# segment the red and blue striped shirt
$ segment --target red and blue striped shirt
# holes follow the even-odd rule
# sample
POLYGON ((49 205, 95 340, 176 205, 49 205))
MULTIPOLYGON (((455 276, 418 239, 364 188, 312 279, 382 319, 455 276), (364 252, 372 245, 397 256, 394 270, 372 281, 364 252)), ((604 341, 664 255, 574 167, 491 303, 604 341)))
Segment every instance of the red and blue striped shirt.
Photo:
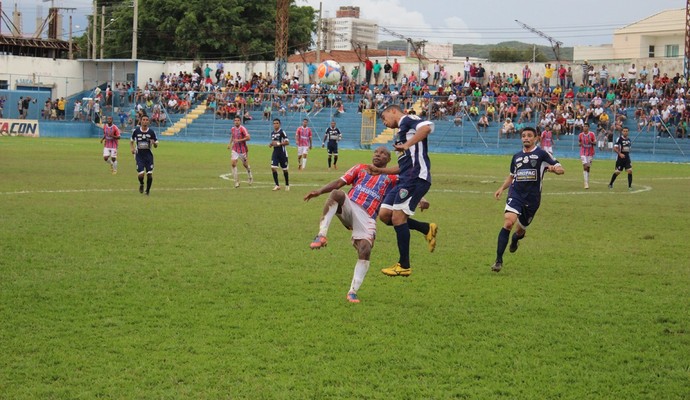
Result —
POLYGON ((367 172, 367 164, 358 164, 349 169, 340 179, 353 186, 348 193, 348 197, 354 202, 361 206, 372 218, 376 218, 381 203, 387 191, 395 185, 398 181, 397 175, 386 175, 382 174, 376 175, 372 175, 367 172))

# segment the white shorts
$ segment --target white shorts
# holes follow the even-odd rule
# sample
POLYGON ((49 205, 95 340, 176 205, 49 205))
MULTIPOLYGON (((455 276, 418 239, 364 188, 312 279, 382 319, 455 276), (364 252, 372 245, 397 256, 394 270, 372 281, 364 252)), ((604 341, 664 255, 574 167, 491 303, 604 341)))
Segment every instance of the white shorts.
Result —
POLYGON ((546 146, 542 148, 550 154, 553 155, 553 150, 552 146, 546 146))
POLYGON ((108 148, 104 147, 103 152, 103 157, 108 157, 117 158, 117 148, 108 148))
POLYGON ((345 227, 352 229, 352 240, 363 239, 369 241, 373 245, 376 234, 376 220, 370 216, 362 207, 349 198, 346 198, 342 207, 342 214, 337 215, 345 227))
POLYGON ((298 156, 307 155, 309 150, 309 146, 298 146, 298 156))
POLYGON ((608 146, 607 144, 608 149, 613 149, 613 142, 608 142, 608 146))
POLYGON ((597 147, 600 148, 604 148, 604 141, 602 140, 597 142, 597 147))
POLYGON ((583 165, 589 165, 592 163, 593 157, 591 156, 580 156, 583 165))
POLYGON ((244 162, 246 162, 247 158, 247 153, 239 153, 234 150, 232 150, 231 156, 231 160, 235 160, 239 159, 244 162))

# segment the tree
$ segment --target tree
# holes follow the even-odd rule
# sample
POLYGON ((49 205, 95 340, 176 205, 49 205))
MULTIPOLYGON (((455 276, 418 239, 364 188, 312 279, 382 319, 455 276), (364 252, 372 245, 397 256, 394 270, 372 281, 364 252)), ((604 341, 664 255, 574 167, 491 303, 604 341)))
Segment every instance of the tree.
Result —
MULTIPOLYGON (((195 1, 177 0, 139 0, 138 27, 138 58, 160 60, 183 59, 258 60, 272 60, 274 56, 276 1, 214 0, 195 1)), ((130 0, 108 0, 111 4, 105 17, 114 20, 105 33, 105 58, 129 58, 131 54, 133 9, 130 0)), ((312 35, 315 30, 315 10, 309 6, 296 7, 293 0, 289 12, 289 49, 302 50, 309 48, 312 43, 312 35)), ((87 56, 85 50, 80 56, 87 56)))

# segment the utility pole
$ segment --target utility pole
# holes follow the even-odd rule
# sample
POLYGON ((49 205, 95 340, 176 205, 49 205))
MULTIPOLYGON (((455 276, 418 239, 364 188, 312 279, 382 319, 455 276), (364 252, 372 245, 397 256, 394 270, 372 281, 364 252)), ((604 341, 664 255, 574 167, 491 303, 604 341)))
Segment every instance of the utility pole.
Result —
POLYGON ((321 60, 321 53, 320 55, 321 47, 321 37, 323 33, 322 24, 322 2, 320 2, 319 5, 319 13, 317 25, 317 38, 316 61, 316 65, 320 64, 321 60))
POLYGON ((288 29, 289 11, 289 0, 277 0, 276 19, 275 61, 275 75, 276 81, 279 85, 287 69, 288 37, 289 33, 288 29))
POLYGON ((69 18, 69 59, 72 60, 73 58, 73 41, 72 22, 72 15, 70 15, 69 18))
POLYGON ((686 15, 685 38, 684 63, 684 75, 686 80, 690 74, 690 67, 689 63, 690 49, 690 0, 686 0, 686 15))
POLYGON ((92 30, 92 49, 91 56, 92 54, 92 59, 96 59, 97 55, 97 43, 96 39, 97 31, 97 22, 98 18, 97 9, 97 4, 96 0, 94 0, 93 3, 93 7, 92 30))
POLYGON ((133 13, 133 19, 132 42, 132 59, 135 60, 137 59, 137 50, 138 42, 137 44, 138 34, 138 0, 133 0, 133 6, 134 4, 133 13))
POLYGON ((102 6, 101 17, 101 31, 100 36, 101 34, 100 41, 100 59, 104 59, 104 46, 105 20, 105 6, 102 6))

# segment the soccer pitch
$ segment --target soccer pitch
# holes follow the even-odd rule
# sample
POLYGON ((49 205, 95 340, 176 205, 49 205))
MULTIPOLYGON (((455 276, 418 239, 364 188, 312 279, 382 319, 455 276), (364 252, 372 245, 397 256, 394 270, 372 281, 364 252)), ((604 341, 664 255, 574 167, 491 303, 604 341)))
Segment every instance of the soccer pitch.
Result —
POLYGON ((372 151, 341 151, 337 171, 327 171, 325 149, 312 149, 305 172, 296 170, 296 147, 289 146, 291 191, 272 192, 269 148, 257 136, 249 150, 255 183, 249 187, 243 167, 238 166, 241 188, 220 176, 230 173, 227 145, 162 141, 155 153, 155 176, 150 197, 139 194, 134 163, 126 141, 120 144, 119 173, 111 176, 98 140, 1 137, 0 146, 0 399, 153 399, 356 399, 686 399, 690 397, 690 248, 687 244, 690 173, 688 164, 639 163, 633 151, 634 190, 630 193, 623 173, 612 190, 606 188, 615 164, 610 153, 597 155, 592 168, 591 189, 584 191, 580 160, 564 159, 565 176, 546 175, 541 208, 515 254, 505 253, 503 272, 491 273, 505 198, 497 202, 492 195, 507 175, 511 157, 432 154, 431 208, 416 217, 439 225, 438 246, 432 254, 420 234, 411 232, 412 277, 390 279, 379 272, 398 260, 394 230, 380 223, 369 272, 359 292, 360 305, 345 301, 356 259, 347 231, 334 218, 326 249, 310 251, 326 195, 304 203, 304 194, 335 179, 356 163, 370 163, 372 151))

